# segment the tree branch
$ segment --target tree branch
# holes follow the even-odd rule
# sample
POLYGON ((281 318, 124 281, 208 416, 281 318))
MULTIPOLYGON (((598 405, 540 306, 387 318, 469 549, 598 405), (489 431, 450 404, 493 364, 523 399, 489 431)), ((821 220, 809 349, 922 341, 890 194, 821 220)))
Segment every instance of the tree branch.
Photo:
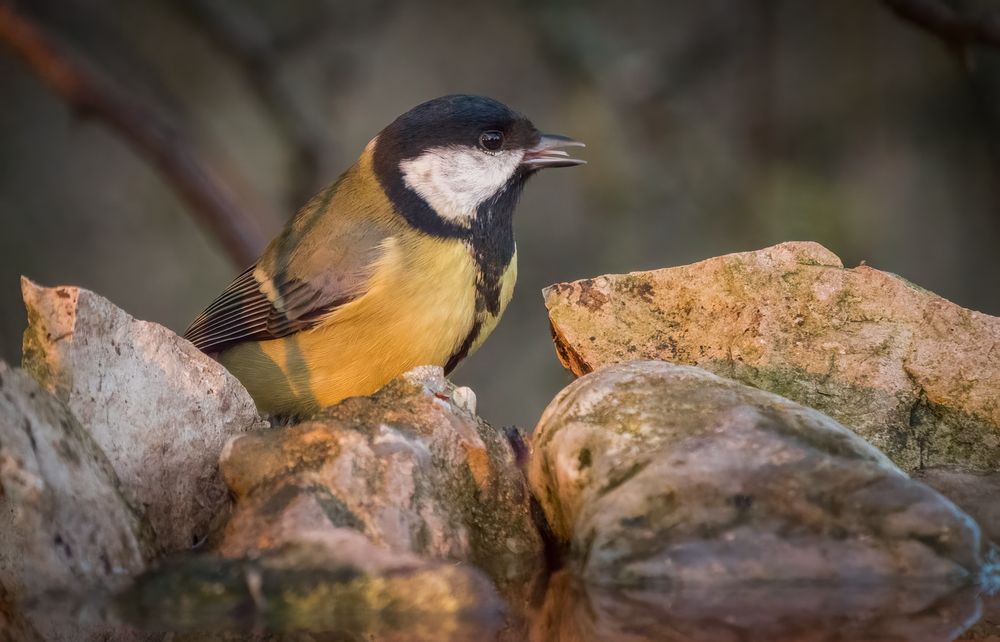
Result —
MULTIPOLYGON (((233 6, 225 6, 215 0, 184 0, 180 4, 197 23, 211 35, 216 45, 222 48, 243 67, 244 73, 277 127, 292 146, 295 155, 290 184, 290 206, 295 210, 315 193, 322 154, 322 134, 311 127, 307 115, 303 112, 280 70, 279 47, 276 39, 259 19, 238 3, 233 6)), ((325 22, 317 18, 314 23, 321 25, 325 22)), ((318 30, 310 32, 316 36, 322 32, 318 30)))
POLYGON ((233 194, 199 161, 190 148, 166 122, 92 70, 70 58, 55 41, 28 18, 16 12, 10 3, 0 2, 0 43, 10 50, 59 97, 75 110, 83 114, 96 116, 127 140, 158 169, 164 178, 184 199, 192 216, 218 240, 235 264, 242 268, 252 263, 263 248, 264 240, 256 221, 239 206, 233 194))

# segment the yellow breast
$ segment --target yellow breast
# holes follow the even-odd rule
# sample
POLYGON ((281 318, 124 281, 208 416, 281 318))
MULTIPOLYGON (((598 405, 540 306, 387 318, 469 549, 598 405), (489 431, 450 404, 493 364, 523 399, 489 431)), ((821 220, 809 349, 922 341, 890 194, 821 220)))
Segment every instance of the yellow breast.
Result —
POLYGON ((335 310, 316 328, 277 340, 239 344, 220 355, 220 361, 244 383, 262 412, 286 414, 307 414, 351 396, 371 394, 394 377, 418 365, 445 365, 478 324, 479 330, 471 344, 470 355, 492 331, 510 299, 516 277, 516 253, 502 279, 500 312, 495 316, 476 310, 476 266, 467 244, 453 239, 439 239, 415 232, 388 238, 382 257, 375 267, 366 294, 335 310))

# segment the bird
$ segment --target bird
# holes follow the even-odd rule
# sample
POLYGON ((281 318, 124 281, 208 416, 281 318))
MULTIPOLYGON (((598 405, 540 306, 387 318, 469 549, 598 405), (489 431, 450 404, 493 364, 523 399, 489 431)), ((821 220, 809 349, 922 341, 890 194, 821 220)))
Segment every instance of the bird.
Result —
POLYGON ((214 357, 246 387, 260 412, 273 416, 306 417, 349 397, 370 395, 399 375, 419 365, 441 366, 447 374, 478 349, 496 326, 512 296, 518 268, 512 216, 526 181, 543 169, 585 164, 564 149, 586 145, 566 136, 540 133, 528 118, 490 97, 450 94, 424 102, 398 117, 368 142, 357 161, 334 182, 307 202, 287 223, 254 264, 245 270, 191 323, 184 336, 200 350, 214 357))

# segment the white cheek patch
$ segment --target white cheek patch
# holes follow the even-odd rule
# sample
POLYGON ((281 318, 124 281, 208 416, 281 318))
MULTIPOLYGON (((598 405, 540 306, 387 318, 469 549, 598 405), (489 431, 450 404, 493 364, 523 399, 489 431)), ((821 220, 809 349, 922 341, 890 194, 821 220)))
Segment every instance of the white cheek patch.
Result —
POLYGON ((441 217, 456 221, 469 221, 475 216, 477 207, 504 187, 522 160, 523 150, 508 150, 493 155, 474 148, 457 146, 430 148, 420 156, 400 162, 400 168, 405 184, 423 198, 441 217))

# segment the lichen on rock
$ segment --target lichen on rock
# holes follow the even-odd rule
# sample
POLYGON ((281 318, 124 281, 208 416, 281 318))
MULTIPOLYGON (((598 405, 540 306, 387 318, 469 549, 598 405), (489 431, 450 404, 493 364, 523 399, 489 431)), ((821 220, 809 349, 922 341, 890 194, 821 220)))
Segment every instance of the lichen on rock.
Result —
POLYGON ((896 276, 864 265, 846 270, 837 256, 816 243, 785 243, 765 249, 712 258, 692 265, 555 284, 544 291, 558 357, 577 376, 606 365, 638 359, 657 359, 697 366, 821 410, 856 431, 907 471, 927 466, 956 466, 981 471, 1000 471, 1000 319, 962 308, 896 276))
POLYGON ((985 546, 975 523, 940 494, 906 476, 890 460, 851 431, 819 413, 772 394, 733 382, 696 368, 642 360, 607 367, 581 378, 562 391, 545 411, 534 434, 529 479, 556 535, 568 545, 572 568, 590 584, 618 586, 644 586, 659 583, 678 587, 753 581, 804 581, 833 584, 892 582, 902 578, 932 580, 944 589, 976 580, 983 567, 985 546))
POLYGON ((431 559, 468 561, 485 571, 507 596, 521 595, 544 568, 541 539, 532 519, 529 490, 505 436, 451 400, 454 388, 445 380, 440 368, 421 367, 395 380, 374 395, 348 399, 308 421, 284 428, 238 436, 227 445, 221 459, 222 474, 236 498, 235 510, 215 548, 228 558, 251 555, 297 541, 302 537, 329 536, 345 529, 362 533, 375 544, 393 550, 419 554, 431 559))

